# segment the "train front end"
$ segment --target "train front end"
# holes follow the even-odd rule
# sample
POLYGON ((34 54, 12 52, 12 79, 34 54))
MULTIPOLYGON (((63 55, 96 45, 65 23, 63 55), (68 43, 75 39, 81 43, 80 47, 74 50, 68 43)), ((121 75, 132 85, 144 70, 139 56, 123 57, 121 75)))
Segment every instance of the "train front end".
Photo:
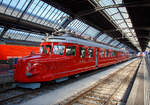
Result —
MULTIPOLYGON (((21 87, 27 87, 23 85, 28 85, 29 87, 29 84, 36 84, 38 83, 52 80, 53 78, 51 71, 47 65, 47 64, 51 62, 51 60, 50 62, 51 58, 48 62, 47 60, 47 56, 51 57, 51 55, 48 55, 44 53, 44 48, 42 44, 42 48, 41 46, 40 51, 41 49, 40 53, 36 54, 30 54, 30 55, 19 59, 16 65, 16 69, 14 73, 14 81, 15 79, 16 83, 18 83, 22 85, 21 87)), ((46 51, 48 50, 47 48, 46 51)), ((33 87, 32 85, 30 86, 33 87)))

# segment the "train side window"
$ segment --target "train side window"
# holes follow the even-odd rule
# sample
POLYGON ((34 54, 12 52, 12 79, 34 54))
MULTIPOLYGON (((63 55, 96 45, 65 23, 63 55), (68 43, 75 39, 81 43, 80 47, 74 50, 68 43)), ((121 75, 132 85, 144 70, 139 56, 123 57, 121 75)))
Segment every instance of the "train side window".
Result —
POLYGON ((114 53, 114 58, 116 55, 115 54, 115 50, 113 53, 114 53))
POLYGON ((75 46, 67 46, 66 50, 66 54, 64 55, 69 56, 75 56, 76 48, 75 46))
POLYGON ((110 57, 110 51, 106 51, 108 52, 108 57, 110 57))
POLYGON ((51 53, 51 45, 47 45, 46 44, 44 53, 48 53, 47 54, 51 53))
POLYGON ((107 57, 107 50, 105 50, 105 57, 107 57))
POLYGON ((60 55, 64 55, 64 52, 65 46, 61 45, 55 45, 53 48, 53 54, 60 55))
POLYGON ((86 48, 80 47, 79 49, 80 57, 83 58, 86 56, 86 48))
POLYGON ((113 51, 111 51, 111 57, 115 56, 114 55, 113 51))
POLYGON ((88 50, 88 56, 89 58, 93 57, 93 50, 94 49, 90 48, 88 50))
POLYGON ((111 51, 109 51, 109 57, 113 56, 111 55, 111 51))
POLYGON ((101 50, 100 55, 102 57, 104 57, 104 50, 101 50))
POLYGON ((114 57, 114 50, 112 53, 112 57, 114 57))

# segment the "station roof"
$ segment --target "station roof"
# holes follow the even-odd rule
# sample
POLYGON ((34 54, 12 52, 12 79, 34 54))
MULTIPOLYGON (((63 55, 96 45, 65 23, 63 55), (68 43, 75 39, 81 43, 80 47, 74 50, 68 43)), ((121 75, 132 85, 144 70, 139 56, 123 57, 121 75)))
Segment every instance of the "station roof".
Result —
POLYGON ((149 34, 149 30, 150 22, 149 20, 150 16, 147 11, 150 11, 150 1, 148 0, 100 0, 64 0, 66 1, 60 0, 51 0, 49 3, 49 0, 42 0, 44 1, 67 12, 73 16, 78 17, 89 22, 97 27, 102 30, 102 31, 107 33, 114 38, 119 39, 119 41, 133 48, 136 47, 135 49, 140 49, 141 47, 142 51, 144 51, 146 47, 149 40, 148 36, 149 34), (114 25, 115 21, 116 22, 118 23, 114 25), (125 37, 126 38, 122 38, 120 37, 125 37), (107 15, 105 14, 109 14, 109 16, 107 15))
POLYGON ((149 34, 148 26, 149 24, 149 20, 148 14, 144 13, 149 10, 149 4, 148 0, 146 1, 130 0, 123 0, 125 1, 119 0, 10 0, 4 1, 6 0, 0 0, 0 38, 12 40, 16 40, 29 41, 40 42, 45 35, 45 33, 50 33, 58 29, 63 27, 64 29, 71 30, 82 36, 90 38, 90 39, 100 41, 116 47, 123 48, 129 47, 135 50, 140 50, 140 46, 144 52, 148 41, 147 34, 149 34), (141 14, 139 16, 137 10, 134 9, 138 8, 141 14), (142 3, 142 6, 138 5, 142 3), (146 10, 142 9, 140 8, 145 8, 146 10), (144 38, 144 43, 143 41, 144 38))

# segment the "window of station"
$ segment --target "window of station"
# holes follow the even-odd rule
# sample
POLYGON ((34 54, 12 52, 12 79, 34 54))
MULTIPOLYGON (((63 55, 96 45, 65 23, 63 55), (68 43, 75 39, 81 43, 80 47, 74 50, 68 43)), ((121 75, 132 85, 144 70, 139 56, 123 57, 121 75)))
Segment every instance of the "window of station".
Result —
POLYGON ((83 58, 86 56, 86 48, 80 47, 79 49, 80 57, 83 58))
POLYGON ((75 56, 76 51, 76 47, 74 46, 67 46, 66 49, 66 54, 64 55, 69 56, 75 56))
POLYGON ((89 58, 93 57, 93 50, 94 49, 90 48, 88 50, 88 56, 89 58))
POLYGON ((55 45, 53 49, 53 54, 60 55, 64 55, 64 52, 65 46, 59 45, 55 45))
POLYGON ((101 50, 100 55, 102 57, 104 57, 104 50, 101 50))

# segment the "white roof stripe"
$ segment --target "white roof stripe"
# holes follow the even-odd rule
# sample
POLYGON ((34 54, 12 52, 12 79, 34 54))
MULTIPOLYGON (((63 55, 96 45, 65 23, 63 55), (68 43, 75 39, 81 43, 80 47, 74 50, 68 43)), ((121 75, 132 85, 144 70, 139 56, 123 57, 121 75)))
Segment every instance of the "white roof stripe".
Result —
POLYGON ((70 36, 67 35, 69 34, 65 34, 62 36, 57 36, 49 37, 47 41, 50 42, 61 42, 70 43, 81 44, 82 45, 95 47, 109 49, 119 51, 126 52, 128 52, 122 49, 119 49, 109 46, 94 42, 95 41, 81 39, 70 36))

